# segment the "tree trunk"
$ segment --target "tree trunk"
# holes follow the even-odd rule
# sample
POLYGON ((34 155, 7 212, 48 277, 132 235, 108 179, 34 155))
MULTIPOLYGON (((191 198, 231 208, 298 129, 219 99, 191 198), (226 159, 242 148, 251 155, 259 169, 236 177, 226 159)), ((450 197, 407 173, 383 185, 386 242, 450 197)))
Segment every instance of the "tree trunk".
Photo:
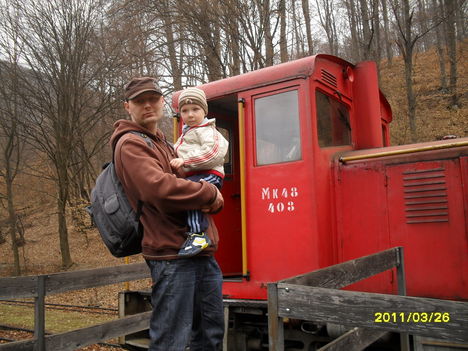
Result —
POLYGON ((66 206, 68 199, 68 175, 66 169, 68 163, 58 160, 57 169, 57 179, 58 193, 57 204, 58 226, 60 246, 61 253, 62 259, 62 267, 66 269, 70 268, 73 264, 71 257, 68 237, 68 233, 66 213, 66 206))
POLYGON ((378 78, 380 82, 380 73, 381 51, 380 29, 379 6, 379 1, 377 0, 373 0, 373 4, 372 11, 373 11, 372 20, 374 30, 374 34, 375 32, 372 48, 373 46, 373 51, 372 56, 375 61, 377 65, 378 71, 378 78))
MULTIPOLYGON (((14 259, 14 275, 17 276, 21 275, 21 271, 19 253, 17 237, 16 225, 17 221, 17 217, 14 204, 13 195, 13 178, 11 172, 11 167, 9 164, 6 169, 6 176, 5 178, 7 190, 8 208, 8 216, 9 232, 11 241, 11 245, 14 259)), ((7 162, 10 163, 10 161, 7 162)))
POLYGON ((357 26, 357 21, 355 5, 354 0, 346 0, 345 3, 350 23, 351 43, 351 53, 350 55, 355 63, 361 60, 361 49, 359 43, 359 36, 357 26))
MULTIPOLYGON (((313 43, 311 31, 311 24, 310 15, 309 4, 309 0, 302 0, 302 7, 305 23, 307 40, 307 44, 308 48, 307 51, 308 55, 312 55, 313 53, 313 43)), ((283 4, 282 6, 284 7, 284 1, 286 0, 280 0, 283 4)))
POLYGON ((413 52, 412 48, 408 48, 405 57, 405 75, 406 91, 408 107, 408 116, 412 143, 417 141, 416 113, 416 103, 414 91, 412 78, 413 72, 413 65, 412 52, 413 52))
POLYGON ((337 40, 335 28, 335 22, 333 16, 334 9, 333 8, 333 2, 329 0, 324 0, 322 4, 323 6, 323 13, 320 9, 320 5, 318 0, 316 1, 318 12, 319 19, 321 24, 325 31, 327 38, 328 42, 329 52, 332 55, 338 55, 337 48, 337 40))
POLYGON ((449 89, 451 97, 451 106, 454 108, 458 107, 459 101, 457 91, 457 71, 456 48, 455 19, 455 11, 454 0, 444 0, 445 4, 446 14, 446 36, 448 56, 450 68, 449 83, 449 89))
MULTIPOLYGON (((287 26, 286 19, 286 7, 285 0, 279 0, 279 4, 280 28, 280 37, 279 41, 280 49, 280 56, 281 62, 286 62, 289 60, 288 55, 287 39, 286 32, 287 28, 285 27, 287 26)), ((309 51, 311 50, 310 48, 309 51)))
POLYGON ((372 38, 373 38, 372 33, 370 27, 371 20, 369 16, 369 13, 366 0, 359 0, 361 12, 362 21, 363 35, 363 44, 362 42, 363 55, 362 59, 367 60, 371 58, 371 54, 372 38))
POLYGON ((466 16, 463 9, 464 4, 465 0, 454 0, 456 3, 455 12, 455 16, 457 39, 458 41, 462 41, 466 36, 466 16))
POLYGON ((410 14, 410 7, 408 1, 403 1, 402 11, 404 36, 403 41, 404 48, 403 52, 405 67, 405 75, 406 89, 408 108, 408 116, 412 143, 417 141, 416 112, 416 102, 415 98, 412 78, 413 76, 413 49, 415 41, 412 38, 412 18, 410 14))
POLYGON ((230 38, 228 42, 231 59, 230 66, 230 75, 233 76, 241 74, 241 61, 240 44, 241 40, 239 30, 240 12, 238 7, 236 1, 230 0, 226 2, 229 5, 224 7, 224 17, 225 21, 229 24, 227 30, 227 34, 229 38, 230 38))
POLYGON ((177 91, 182 89, 182 73, 178 63, 176 51, 176 43, 175 43, 172 19, 172 16, 163 16, 164 24, 164 28, 166 36, 167 41, 169 61, 171 66, 174 90, 177 91))
POLYGON ((22 145, 24 145, 24 141, 20 140, 18 124, 19 125, 21 118, 19 114, 18 94, 19 90, 18 83, 19 77, 17 45, 16 42, 10 52, 10 60, 9 64, 10 70, 3 72, 2 78, 3 78, 0 96, 4 103, 4 109, 1 114, 0 128, 3 136, 1 148, 3 155, 2 170, 1 174, 5 183, 6 191, 8 219, 8 226, 7 230, 11 240, 11 245, 14 262, 14 275, 18 276, 21 275, 21 269, 19 253, 19 246, 24 245, 24 237, 17 227, 18 216, 15 209, 14 182, 16 176, 19 171, 22 157, 22 145))
POLYGON ((271 31, 270 18, 270 0, 263 0, 263 18, 265 37, 265 58, 266 66, 272 66, 273 64, 274 53, 273 44, 273 40, 271 31))
MULTIPOLYGON (((424 0, 418 0, 418 24, 420 33, 424 33, 428 32, 428 18, 426 8, 426 4, 424 0)), ((425 35, 426 36, 423 36, 421 41, 422 43, 422 47, 423 51, 427 51, 428 50, 430 46, 429 37, 425 35)))
MULTIPOLYGON (((447 80, 445 62, 445 52, 443 46, 442 33, 442 26, 438 24, 435 29, 436 35, 436 48, 438 56, 440 75, 439 74, 440 87, 443 91, 447 89, 447 80)), ((441 13, 443 14, 443 11, 440 12, 436 10, 443 9, 442 4, 439 4, 437 0, 432 0, 432 5, 434 13, 433 14, 433 22, 436 22, 441 13)))
POLYGON ((387 59, 389 64, 393 63, 392 62, 393 56, 392 48, 389 35, 389 24, 388 13, 387 0, 383 0, 381 1, 382 5, 382 9, 384 25, 384 38, 386 54, 387 59))
POLYGON ((292 22, 294 35, 295 51, 294 56, 297 60, 297 58, 302 57, 301 42, 299 35, 298 23, 296 11, 296 1, 292 1, 292 22))

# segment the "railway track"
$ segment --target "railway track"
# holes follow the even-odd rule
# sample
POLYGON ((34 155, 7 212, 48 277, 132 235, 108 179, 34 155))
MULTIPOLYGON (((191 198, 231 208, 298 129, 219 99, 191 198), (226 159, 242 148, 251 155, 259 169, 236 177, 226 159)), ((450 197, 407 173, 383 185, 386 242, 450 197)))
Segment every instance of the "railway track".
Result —
MULTIPOLYGON (((96 314, 104 314, 115 315, 118 313, 118 309, 112 308, 107 308, 94 306, 72 305, 66 304, 46 303, 45 305, 47 309, 61 310, 65 311, 82 312, 96 314)), ((34 306, 34 301, 10 300, 1 300, 0 303, 2 304, 20 306, 27 306, 33 308, 34 306)))
MULTIPOLYGON (((79 312, 84 315, 117 315, 118 311, 117 309, 92 306, 87 306, 63 304, 46 303, 46 310, 55 310, 67 312, 79 312)), ((34 338, 34 330, 26 328, 8 325, 0 324, 0 345, 7 343, 34 338)), ((120 351, 129 350, 121 345, 112 342, 110 343, 99 343, 78 349, 81 351, 120 351)), ((4 305, 21 306, 25 306, 34 309, 34 301, 10 300, 1 300, 0 304, 4 305)), ((46 332, 46 336, 51 334, 46 332)))

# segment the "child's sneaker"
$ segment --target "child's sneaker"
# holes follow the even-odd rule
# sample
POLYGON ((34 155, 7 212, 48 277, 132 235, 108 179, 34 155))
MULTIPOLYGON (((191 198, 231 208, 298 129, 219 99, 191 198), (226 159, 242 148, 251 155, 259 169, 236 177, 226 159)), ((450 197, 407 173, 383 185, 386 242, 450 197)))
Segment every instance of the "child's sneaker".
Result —
POLYGON ((210 240, 206 234, 202 232, 203 233, 189 233, 188 237, 182 247, 179 251, 178 256, 186 256, 188 257, 196 255, 211 244, 210 240))

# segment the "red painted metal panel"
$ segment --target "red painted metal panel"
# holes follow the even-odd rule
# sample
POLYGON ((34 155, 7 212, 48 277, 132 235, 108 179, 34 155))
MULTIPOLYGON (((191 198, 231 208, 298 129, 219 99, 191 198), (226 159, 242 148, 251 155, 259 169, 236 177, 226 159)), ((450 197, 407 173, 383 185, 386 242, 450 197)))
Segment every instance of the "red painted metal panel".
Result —
POLYGON ((387 168, 388 186, 389 227, 391 234, 391 246, 403 246, 405 251, 405 267, 408 279, 407 290, 408 295, 455 299, 468 298, 468 243, 466 235, 466 228, 460 168, 460 163, 458 159, 427 162, 415 162, 410 164, 396 165, 387 168))
POLYGON ((379 147, 383 146, 382 134, 381 107, 376 65, 374 62, 367 61, 358 64, 354 70, 355 78, 353 94, 354 98, 354 104, 356 112, 356 148, 363 149, 379 147))
MULTIPOLYGON (((468 299, 468 244, 466 206, 467 199, 466 182, 467 166, 466 157, 458 157, 467 151, 465 147, 382 157, 373 160, 368 159, 338 166, 336 181, 337 187, 337 207, 340 259, 346 260, 395 246, 402 246, 405 251, 405 264, 408 295, 450 299, 468 299)), ((364 282, 353 287, 367 291, 392 290, 396 293, 396 286, 391 287, 394 278, 391 274, 388 278, 380 277, 380 282, 376 281, 364 282)), ((392 148, 404 150, 406 146, 392 148)))
MULTIPOLYGON (((386 217, 387 206, 386 195, 386 180, 384 168, 381 164, 376 164, 370 167, 367 163, 363 162, 339 167, 335 181, 336 185, 337 216, 339 261, 343 262, 378 252, 390 247, 390 243, 386 217)), ((350 290, 391 293, 396 293, 392 272, 388 271, 349 287, 350 290)))

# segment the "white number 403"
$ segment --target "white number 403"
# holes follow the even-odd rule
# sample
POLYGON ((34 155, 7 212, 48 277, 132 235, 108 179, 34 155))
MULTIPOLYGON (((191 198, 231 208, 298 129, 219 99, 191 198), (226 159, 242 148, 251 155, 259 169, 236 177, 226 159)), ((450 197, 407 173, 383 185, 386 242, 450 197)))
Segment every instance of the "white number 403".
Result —
POLYGON ((291 212, 295 210, 294 202, 292 201, 286 202, 288 203, 279 202, 275 204, 273 203, 269 203, 268 207, 268 211, 272 213, 278 212, 282 212, 286 211, 291 212))

